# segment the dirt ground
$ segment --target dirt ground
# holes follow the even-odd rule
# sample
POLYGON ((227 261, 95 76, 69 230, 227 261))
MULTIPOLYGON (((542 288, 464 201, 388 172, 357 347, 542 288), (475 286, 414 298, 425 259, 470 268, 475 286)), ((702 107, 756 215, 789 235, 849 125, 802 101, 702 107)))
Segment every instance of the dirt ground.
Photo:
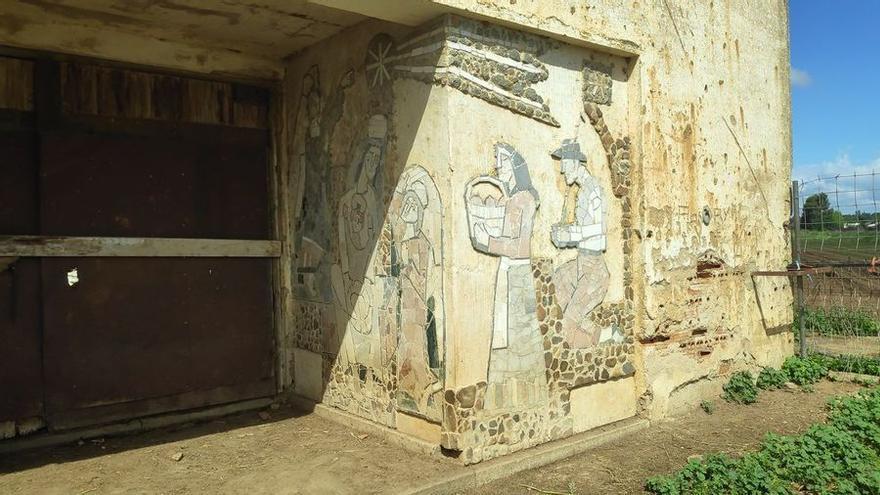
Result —
POLYGON ((685 465, 689 456, 715 452, 738 454, 755 449, 766 432, 789 434, 801 432, 811 424, 824 420, 826 400, 830 397, 855 392, 861 387, 848 383, 820 382, 813 393, 793 392, 785 390, 762 392, 756 405, 730 405, 719 399, 715 401, 716 410, 710 415, 698 409, 652 426, 647 430, 633 434, 584 454, 540 468, 520 473, 473 490, 468 495, 502 495, 552 493, 591 495, 596 494, 631 494, 644 493, 643 487, 646 479, 653 475, 670 473, 685 465))
POLYGON ((130 494, 196 494, 209 493, 252 494, 355 494, 393 493, 418 486, 460 468, 452 463, 413 454, 373 436, 349 429, 314 415, 298 415, 293 409, 282 408, 274 411, 245 413, 202 424, 188 425, 131 436, 111 438, 74 445, 0 456, 0 494, 71 494, 75 495, 123 493, 130 494))
MULTIPOLYGON (((315 415, 302 415, 286 408, 267 412, 245 413, 206 423, 192 424, 136 435, 0 456, 0 494, 100 494, 119 493, 180 494, 184 493, 309 494, 351 494, 396 493, 421 486, 465 469, 455 463, 410 453, 375 436, 348 429, 315 415)), ((826 398, 859 390, 854 384, 821 382, 812 393, 778 391, 762 393, 757 404, 747 406, 731 405, 717 399, 715 412, 711 416, 698 409, 573 458, 506 478, 472 491, 467 494, 538 494, 526 486, 553 492, 584 494, 618 494, 641 493, 645 479, 651 475, 669 473, 681 467, 690 456, 715 451, 737 454, 754 448, 766 432, 795 433, 824 418, 826 398)))

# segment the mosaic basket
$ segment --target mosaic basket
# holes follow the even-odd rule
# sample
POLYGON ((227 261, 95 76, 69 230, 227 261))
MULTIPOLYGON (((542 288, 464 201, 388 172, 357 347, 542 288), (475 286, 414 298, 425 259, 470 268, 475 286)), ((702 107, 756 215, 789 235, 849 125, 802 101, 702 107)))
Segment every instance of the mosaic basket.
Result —
POLYGON ((508 196, 502 182, 494 177, 480 176, 472 180, 467 184, 465 194, 467 216, 470 236, 474 240, 474 227, 479 224, 484 225, 490 236, 497 237, 501 235, 508 196))

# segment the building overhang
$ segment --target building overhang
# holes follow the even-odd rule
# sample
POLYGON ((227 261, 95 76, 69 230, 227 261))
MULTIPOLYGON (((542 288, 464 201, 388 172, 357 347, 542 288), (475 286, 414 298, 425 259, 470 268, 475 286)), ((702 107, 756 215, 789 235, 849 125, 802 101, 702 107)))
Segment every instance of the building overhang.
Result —
POLYGON ((479 3, 457 0, 265 0, 258 2, 238 0, 11 0, 0 3, 0 44, 8 53, 17 49, 81 56, 186 72, 262 80, 275 80, 283 78, 285 62, 290 56, 307 47, 369 18, 373 18, 408 26, 419 26, 445 13, 455 13, 541 34, 574 44, 584 45, 625 56, 637 54, 637 47, 630 43, 591 37, 564 23, 560 26, 520 19, 501 10, 489 11, 479 3))

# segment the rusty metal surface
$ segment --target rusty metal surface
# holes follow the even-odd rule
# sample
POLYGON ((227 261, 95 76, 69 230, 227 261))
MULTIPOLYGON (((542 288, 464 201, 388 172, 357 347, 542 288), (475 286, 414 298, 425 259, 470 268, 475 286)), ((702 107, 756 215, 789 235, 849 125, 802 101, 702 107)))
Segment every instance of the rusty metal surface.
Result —
MULTIPOLYGON (((22 419, 40 415, 42 410, 41 349, 41 339, 39 323, 40 261, 8 257, 0 259, 0 344, 3 354, 0 370, 0 421, 22 419)), ((32 133, 7 131, 0 134, 0 196, 0 232, 6 233, 29 234, 37 231, 37 204, 36 199, 37 177, 36 136, 32 133)))
MULTIPOLYGON (((50 416, 89 407, 104 406, 244 384, 264 384, 267 396, 273 388, 273 341, 269 260, 260 259, 98 258, 53 258, 43 260, 46 407, 50 416), (76 268, 76 282, 71 282, 67 275, 76 268)), ((196 400, 192 403, 174 403, 175 408, 197 407, 203 404, 196 400)), ((145 413, 134 406, 131 416, 145 413)))
POLYGON ((60 431, 84 427, 101 423, 108 423, 122 421, 137 416, 152 416, 172 412, 182 411, 269 397, 275 393, 271 383, 262 381, 230 386, 224 386, 205 391, 201 390, 157 398, 141 399, 133 401, 62 412, 48 415, 47 419, 53 431, 60 431))
POLYGON ((17 259, 0 271, 0 337, 3 353, 0 377, 0 421, 11 420, 40 416, 42 411, 43 391, 41 371, 41 339, 39 323, 40 313, 39 301, 40 289, 40 261, 33 259, 17 259))

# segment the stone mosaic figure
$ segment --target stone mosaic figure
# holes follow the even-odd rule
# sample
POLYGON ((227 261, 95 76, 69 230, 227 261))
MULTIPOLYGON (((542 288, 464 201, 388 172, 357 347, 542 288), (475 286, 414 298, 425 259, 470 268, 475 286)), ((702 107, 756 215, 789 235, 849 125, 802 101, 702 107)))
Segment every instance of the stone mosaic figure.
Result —
POLYGON ((553 278, 558 302, 563 311, 563 333, 570 346, 574 348, 588 347, 618 337, 611 334, 612 329, 598 329, 588 316, 603 300, 608 289, 609 275, 603 256, 606 246, 606 207, 602 188, 598 182, 590 175, 585 166, 587 158, 582 152, 578 143, 572 140, 565 140, 560 148, 553 152, 552 157, 561 162, 561 170, 568 188, 563 208, 562 221, 552 227, 551 240, 558 249, 576 248, 578 253, 576 258, 561 265, 554 272, 553 278))
POLYGON ((345 91, 353 82, 351 73, 345 74, 334 92, 325 100, 322 96, 318 66, 314 66, 303 76, 294 129, 294 149, 304 177, 299 183, 301 189, 297 192, 301 202, 295 222, 295 252, 297 256, 294 268, 294 286, 297 297, 308 300, 327 302, 332 300, 329 259, 332 225, 328 190, 329 184, 328 171, 330 167, 329 144, 334 125, 342 113, 345 91))
POLYGON ((397 370, 398 380, 397 403, 398 410, 413 413, 438 422, 442 419, 440 392, 443 388, 442 369, 443 333, 442 308, 442 251, 438 249, 442 240, 440 231, 442 214, 438 191, 432 179, 423 168, 414 165, 402 175, 392 200, 391 211, 394 243, 392 248, 395 265, 391 271, 398 282, 398 316, 399 328, 397 350, 397 370))
POLYGON ((372 330, 377 327, 373 282, 369 276, 373 251, 381 228, 381 203, 375 185, 383 165, 387 135, 387 119, 381 115, 374 115, 369 122, 367 141, 358 153, 352 167, 355 177, 353 187, 341 197, 338 210, 338 229, 339 263, 333 266, 331 272, 332 289, 342 318, 346 320, 339 328, 345 328, 343 351, 349 354, 349 362, 378 365, 380 343, 372 330))
MULTIPOLYGON (((497 200, 499 206, 503 206, 503 220, 500 230, 493 228, 490 222, 481 222, 478 218, 473 224, 471 235, 474 247, 481 252, 500 258, 495 287, 493 331, 488 374, 489 384, 498 384, 511 380, 534 384, 536 379, 542 380, 545 388, 543 349, 536 314, 535 286, 531 266, 531 238, 536 212, 539 205, 539 196, 532 184, 527 164, 522 156, 508 144, 497 144, 496 149, 496 160, 495 169, 503 189, 504 196, 497 200)), ((488 197, 482 200, 473 196, 467 199, 467 204, 494 202, 496 198, 488 197)))

